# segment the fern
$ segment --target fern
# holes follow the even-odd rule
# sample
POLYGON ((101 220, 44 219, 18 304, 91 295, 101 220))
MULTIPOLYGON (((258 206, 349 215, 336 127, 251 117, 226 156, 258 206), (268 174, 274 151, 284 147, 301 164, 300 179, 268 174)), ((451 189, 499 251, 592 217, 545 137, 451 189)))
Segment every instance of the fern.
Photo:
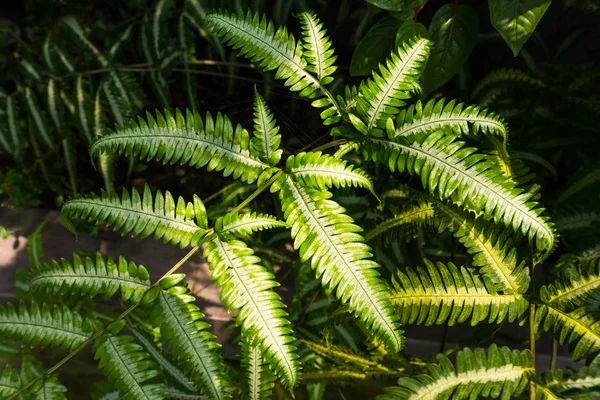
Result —
POLYGON ((21 380, 19 376, 18 371, 10 366, 11 365, 6 365, 3 370, 0 376, 0 395, 4 398, 8 397, 19 390, 21 386, 21 380))
POLYGON ((127 262, 122 256, 115 262, 111 257, 106 260, 97 252, 95 260, 89 257, 82 258, 74 254, 72 263, 64 259, 59 263, 53 260, 49 263, 37 263, 32 265, 29 284, 33 292, 56 296, 77 295, 94 297, 100 295, 106 298, 110 297, 120 290, 123 301, 130 301, 134 303, 139 303, 145 293, 150 287, 149 275, 144 265, 137 266, 132 262, 127 262))
POLYGON ((487 356, 483 349, 477 349, 473 351, 467 348, 457 353, 456 369, 446 356, 441 354, 437 355, 437 363, 429 364, 430 375, 420 375, 413 378, 408 377, 400 378, 398 382, 399 387, 389 387, 385 389, 386 394, 377 397, 378 400, 407 399, 457 399, 485 397, 497 397, 501 395, 503 399, 519 396, 527 386, 528 381, 534 371, 532 354, 527 350, 523 351, 511 350, 506 347, 498 348, 494 343, 488 350, 487 356))
POLYGON ((161 161, 165 164, 172 163, 188 164, 195 167, 207 166, 208 170, 223 171, 224 176, 232 175, 236 179, 251 183, 257 180, 263 173, 270 174, 272 167, 260 160, 257 153, 250 147, 248 132, 239 125, 234 128, 230 120, 219 113, 215 119, 208 113, 204 123, 199 114, 188 110, 185 119, 178 109, 175 116, 165 110, 164 115, 156 111, 156 120, 148 112, 146 121, 139 118, 138 123, 132 122, 127 126, 114 132, 105 133, 92 144, 90 151, 93 158, 105 153, 132 154, 140 159, 161 161))
MULTIPOLYGON (((436 132, 424 138, 414 138, 410 140, 404 137, 399 137, 394 141, 372 138, 361 147, 365 157, 384 162, 392 170, 406 171, 420 176, 422 185, 443 199, 451 199, 455 202, 478 212, 483 211, 485 216, 498 222, 502 221, 507 225, 536 240, 537 247, 549 251, 555 247, 555 232, 547 217, 541 216, 543 208, 536 208, 537 202, 528 201, 532 195, 516 188, 514 184, 505 180, 500 172, 484 161, 484 156, 476 153, 474 148, 464 147, 464 142, 456 141, 454 135, 447 135, 442 132, 436 132)), ((388 132, 396 131, 388 123, 388 132)))
POLYGON ((134 337, 126 335, 116 336, 112 334, 104 334, 94 342, 95 359, 99 361, 99 365, 119 392, 119 398, 126 400, 135 400, 148 399, 156 400, 166 398, 163 383, 145 383, 156 377, 158 373, 153 362, 149 360, 150 356, 142 350, 141 346, 132 342, 134 337))
POLYGON ((266 360, 287 387, 293 387, 296 383, 299 366, 297 362, 297 355, 294 351, 292 332, 283 304, 278 294, 271 289, 279 285, 271 273, 259 264, 260 260, 243 242, 235 240, 225 241, 218 237, 214 237, 205 248, 204 255, 208 261, 211 272, 211 277, 221 289, 221 296, 230 312, 236 309, 240 310, 236 320, 242 328, 242 332, 249 342, 260 346, 266 360))
POLYGON ((90 320, 82 318, 78 313, 70 311, 68 307, 55 305, 52 309, 45 303, 40 304, 32 301, 28 310, 25 303, 21 300, 18 312, 10 302, 6 308, 0 306, 0 333, 3 338, 19 340, 26 346, 34 347, 59 346, 65 349, 72 350, 85 341, 92 334, 92 325, 90 320))
POLYGON ((231 213, 217 219, 215 223, 215 232, 216 232, 226 237, 234 237, 245 238, 249 237, 252 233, 266 229, 269 229, 281 227, 286 227, 285 223, 270 215, 253 212, 254 213, 245 213, 241 214, 237 213, 231 213))
POLYGON ((59 382, 58 378, 55 374, 45 375, 47 372, 43 367, 41 362, 31 355, 25 354, 22 359, 21 366, 21 380, 23 384, 28 383, 39 376, 42 376, 42 379, 34 383, 25 393, 26 399, 47 400, 66 400, 67 398, 65 394, 67 392, 67 388, 59 382))
POLYGON ((566 398, 576 400, 592 400, 600 397, 600 368, 596 366, 582 368, 576 372, 569 370, 564 371, 560 370, 555 370, 547 371, 540 377, 536 383, 536 399, 545 400, 556 400, 566 398))
POLYGON ((576 267, 566 268, 553 277, 553 282, 540 288, 540 298, 544 303, 559 307, 564 310, 569 310, 592 303, 600 299, 600 258, 596 258, 589 260, 581 260, 576 267))
POLYGON ((264 99, 255 88, 254 109, 254 136, 250 141, 250 146, 259 156, 261 160, 274 167, 280 161, 283 150, 279 148, 281 141, 281 135, 278 133, 280 128, 277 124, 264 99))
POLYGON ((304 57, 308 64, 306 70, 316 75, 323 86, 334 80, 330 75, 338 69, 334 64, 337 58, 334 54, 334 50, 330 39, 327 35, 327 31, 323 29, 323 25, 313 12, 304 12, 299 15, 303 30, 302 35, 304 52, 303 53, 304 57))
POLYGON ((380 223, 365 234, 365 241, 368 242, 381 235, 388 235, 395 234, 396 237, 408 240, 413 238, 416 233, 416 228, 423 227, 428 227, 434 225, 434 210, 432 204, 421 200, 418 204, 410 206, 398 212, 395 216, 380 223))
POLYGON ((243 340, 240 344, 241 350, 241 369, 246 372, 247 376, 245 378, 246 381, 244 386, 247 388, 247 398, 251 400, 267 399, 271 399, 275 378, 269 369, 268 365, 264 363, 262 355, 258 346, 252 346, 243 340))
POLYGON ((329 192, 303 187, 290 176, 283 174, 271 190, 280 189, 279 196, 286 221, 291 227, 295 248, 300 250, 301 261, 311 260, 312 267, 325 286, 335 291, 335 296, 344 303, 348 303, 351 309, 375 335, 381 338, 392 351, 397 352, 402 346, 402 340, 388 300, 389 290, 381 281, 376 269, 378 265, 370 259, 372 250, 363 243, 363 238, 357 233, 360 229, 351 218, 344 214, 344 209, 332 200, 329 192))
POLYGON ((194 297, 187 292, 186 287, 176 286, 166 290, 161 290, 152 310, 151 319, 154 326, 160 327, 161 334, 164 340, 168 342, 170 351, 180 355, 178 362, 188 376, 193 376, 194 383, 206 397, 213 399, 223 399, 228 397, 228 392, 233 385, 227 373, 225 367, 216 350, 220 347, 214 340, 214 336, 206 330, 210 325, 203 321, 204 315, 193 303, 194 297))
POLYGON ((122 235, 124 236, 130 233, 134 236, 147 237, 151 235, 157 240, 162 238, 165 243, 170 243, 184 247, 189 245, 196 246, 207 231, 206 222, 206 214, 204 206, 198 197, 194 195, 194 202, 186 202, 180 197, 176 204, 173 197, 168 191, 163 195, 161 191, 157 191, 154 201, 149 186, 145 185, 142 197, 134 187, 131 191, 131 196, 125 188, 120 200, 116 194, 110 197, 103 190, 100 197, 95 195, 73 199, 65 203, 61 213, 68 218, 76 218, 98 223, 106 219, 107 226, 111 227, 116 231, 122 229, 122 235))

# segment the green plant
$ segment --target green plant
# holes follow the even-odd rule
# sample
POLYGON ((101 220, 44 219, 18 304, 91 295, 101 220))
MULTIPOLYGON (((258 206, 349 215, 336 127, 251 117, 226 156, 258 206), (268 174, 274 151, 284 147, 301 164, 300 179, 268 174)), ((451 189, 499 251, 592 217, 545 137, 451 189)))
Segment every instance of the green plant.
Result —
MULTIPOLYGON (((76 197, 66 202, 61 212, 68 227, 71 219, 107 224, 112 230, 192 248, 186 257, 152 284, 145 268, 126 261, 74 256, 73 261, 45 262, 35 250, 29 280, 28 306, 1 312, 0 333, 34 345, 62 345, 71 350, 65 362, 93 341, 95 356, 120 398, 186 398, 269 397, 278 377, 288 391, 303 383, 315 399, 323 396, 325 385, 378 378, 399 378, 397 386, 389 386, 379 398, 449 398, 518 396, 528 390, 531 396, 588 395, 598 389, 599 370, 595 365, 575 373, 552 371, 537 379, 534 361, 536 338, 551 330, 559 342, 568 344, 574 359, 585 357, 594 365, 600 346, 600 322, 593 307, 599 284, 597 255, 564 255, 547 282, 536 291, 532 270, 547 260, 559 243, 555 229, 539 203, 539 187, 527 183, 525 170, 516 168, 507 144, 508 128, 502 118, 482 108, 443 101, 412 101, 420 92, 420 77, 431 50, 431 42, 421 38, 402 43, 369 79, 336 93, 330 90, 336 60, 332 44, 317 17, 309 11, 301 14, 302 40, 256 13, 213 12, 204 19, 203 26, 254 63, 275 74, 290 90, 311 101, 335 140, 312 150, 289 154, 279 145, 284 134, 261 95, 255 91, 253 135, 221 114, 201 116, 197 111, 158 112, 103 133, 89 147, 93 158, 118 155, 213 170, 257 189, 236 205, 208 211, 198 195, 190 201, 148 188, 76 197), (458 351, 455 362, 441 354, 427 365, 404 354, 404 324, 452 324, 468 321, 473 325, 516 321, 529 324, 529 349, 514 350, 496 346, 458 351), (226 364, 178 268, 201 247, 228 311, 237 310, 236 323, 240 328, 242 356, 239 369, 226 364), (448 230, 473 256, 472 268, 421 260, 426 268, 394 265, 391 286, 379 264, 389 258, 387 243, 422 238, 426 229, 442 240, 448 230), (251 247, 271 228, 288 228, 299 257, 294 269, 297 288, 290 313, 274 288, 280 284, 251 247), (81 297, 107 298, 121 292, 122 314, 104 318, 100 310, 84 304, 80 315, 70 311, 70 302, 81 297), (363 217, 370 248, 350 212, 363 217), (274 196, 259 203, 258 196, 268 191, 274 196), (39 306, 38 299, 57 304, 39 306), (277 216, 262 213, 264 205, 277 216), (493 149, 480 151, 473 143, 493 149)), ((2 394, 14 397, 42 382, 58 386, 54 373, 63 361, 47 373, 21 383, 11 366, 2 374, 2 394)))

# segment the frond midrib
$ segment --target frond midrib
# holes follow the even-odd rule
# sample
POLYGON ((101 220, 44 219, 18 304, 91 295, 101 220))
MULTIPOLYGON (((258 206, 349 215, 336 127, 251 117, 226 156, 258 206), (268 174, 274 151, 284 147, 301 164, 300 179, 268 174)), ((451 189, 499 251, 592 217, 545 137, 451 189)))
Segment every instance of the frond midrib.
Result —
POLYGON ((585 334, 581 336, 587 336, 588 334, 594 337, 598 346, 600 346, 600 332, 596 331, 590 326, 584 324, 578 319, 574 318, 567 313, 559 309, 548 304, 545 304, 549 311, 556 313, 561 318, 567 321, 571 321, 573 325, 574 325, 585 331, 585 334))
POLYGON ((568 300, 579 297, 580 293, 577 292, 585 293, 591 290, 600 285, 600 275, 594 277, 594 279, 587 280, 586 283, 579 286, 575 285, 579 282, 570 282, 570 288, 566 290, 561 291, 561 293, 555 296, 550 296, 547 304, 555 303, 559 301, 564 298, 568 300), (585 289, 591 286, 588 290, 585 289))
POLYGON ((135 382, 136 386, 141 392, 147 400, 153 400, 148 395, 141 384, 139 384, 136 378, 136 374, 132 372, 123 358, 112 341, 112 336, 107 336, 105 341, 109 341, 111 346, 111 354, 116 355, 120 363, 126 370, 129 376, 134 378, 133 381, 135 382))
POLYGON ((388 220, 384 221, 378 225, 372 230, 367 233, 364 238, 365 242, 369 241, 380 234, 390 229, 403 224, 407 221, 411 221, 413 217, 421 215, 428 216, 426 215, 434 212, 434 210, 430 203, 428 206, 418 207, 420 206, 415 207, 412 211, 404 212, 393 218, 388 220))
POLYGON ((41 329, 62 332, 66 334, 63 336, 70 336, 82 338, 84 340, 88 339, 89 336, 79 332, 73 331, 63 328, 57 327, 56 325, 52 325, 38 324, 31 322, 16 321, 6 320, 2 321, 0 318, 0 327, 4 324, 9 326, 16 326, 14 325, 36 327, 41 329))
POLYGON ((252 227, 256 226, 263 227, 262 223, 267 223, 272 224, 276 226, 285 226, 284 222, 273 219, 266 218, 262 219, 256 218, 252 218, 250 219, 241 219, 235 222, 230 224, 224 225, 220 232, 223 233, 227 233, 249 227, 252 229, 252 227))
POLYGON ((260 400, 260 393, 261 371, 261 365, 259 361, 261 356, 257 345, 250 350, 251 354, 247 355, 250 357, 250 364, 253 368, 250 372, 249 370, 252 381, 250 383, 250 389, 254 389, 250 394, 252 400, 260 400))
POLYGON ((42 282, 46 279, 72 279, 99 280, 105 280, 109 282, 117 281, 137 286, 141 289, 147 289, 151 286, 141 283, 135 280, 131 280, 118 276, 112 277, 107 275, 75 274, 65 274, 61 273, 57 274, 49 273, 45 273, 48 271, 45 271, 41 273, 35 273, 32 277, 30 281, 30 285, 32 285, 37 281, 42 281, 42 282))
POLYGON ((317 77, 322 78, 320 77, 325 74, 321 67, 322 65, 321 51, 322 49, 320 40, 318 40, 319 36, 319 32, 313 24, 314 20, 309 17, 305 17, 304 19, 309 27, 313 38, 318 38, 314 42, 315 50, 313 53, 315 56, 315 66, 317 77))
POLYGON ((523 298, 523 295, 517 293, 511 294, 495 294, 483 292, 469 293, 415 293, 405 293, 397 292, 387 298, 393 301, 396 299, 406 299, 416 301, 423 299, 450 299, 454 300, 469 299, 482 299, 482 303, 474 302, 474 304, 494 304, 486 300, 490 299, 498 299, 505 303, 515 301, 523 298))
POLYGON ((324 174, 335 175, 342 177, 347 178, 352 181, 356 180, 361 181, 367 186, 371 186, 371 182, 365 177, 353 171, 349 172, 343 168, 338 169, 335 165, 331 170, 325 166, 321 167, 312 165, 314 166, 299 166, 291 168, 289 172, 293 175, 298 175, 302 176, 308 174, 316 174, 321 176, 319 177, 328 178, 320 174, 324 174))
POLYGON ((394 134, 394 138, 401 136, 408 136, 412 134, 412 132, 424 127, 441 123, 454 122, 459 122, 482 123, 494 125, 501 131, 503 132, 503 136, 506 136, 506 128, 500 123, 492 119, 484 119, 480 117, 474 118, 457 115, 459 116, 434 119, 434 116, 430 116, 425 119, 420 118, 415 120, 419 123, 412 122, 403 127, 398 128, 394 134))

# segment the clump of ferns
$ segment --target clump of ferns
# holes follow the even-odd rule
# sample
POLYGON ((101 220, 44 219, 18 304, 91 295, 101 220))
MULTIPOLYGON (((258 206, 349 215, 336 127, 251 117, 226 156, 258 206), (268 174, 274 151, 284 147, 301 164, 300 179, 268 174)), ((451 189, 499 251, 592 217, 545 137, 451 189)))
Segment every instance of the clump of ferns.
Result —
MULTIPOLYGON (((61 345, 73 352, 92 342, 96 358, 120 398, 208 397, 220 399, 248 394, 252 398, 269 397, 276 379, 291 391, 301 382, 358 381, 380 375, 400 375, 398 383, 379 398, 515 397, 526 391, 560 395, 559 372, 536 381, 532 352, 495 346, 457 351, 455 363, 442 354, 426 365, 427 372, 409 375, 405 365, 423 367, 417 361, 402 357, 404 324, 447 325, 514 322, 529 316, 531 334, 552 331, 560 343, 568 343, 573 357, 594 359, 600 348, 600 321, 589 310, 590 301, 596 297, 600 280, 597 260, 582 257, 554 277, 536 293, 531 284, 531 270, 554 250, 558 236, 538 202, 539 193, 520 187, 521 169, 506 149, 508 130, 503 120, 486 109, 446 100, 410 101, 420 91, 419 76, 429 54, 430 42, 419 38, 401 44, 368 80, 335 96, 329 90, 336 59, 331 42, 317 17, 308 11, 299 15, 303 28, 301 40, 257 14, 214 12, 205 17, 204 26, 255 64, 276 74, 292 91, 311 100, 336 140, 326 145, 282 159, 282 132, 263 97, 256 90, 252 133, 221 114, 203 116, 197 111, 156 112, 98 137, 90 147, 91 156, 118 155, 206 169, 257 187, 244 201, 209 221, 203 201, 197 196, 187 200, 148 188, 76 197, 62 207, 63 220, 87 220, 129 234, 190 248, 189 254, 152 284, 145 269, 127 261, 75 257, 68 261, 35 263, 29 281, 31 292, 54 296, 112 296, 119 293, 127 308, 118 317, 96 327, 69 309, 35 304, 2 310, 1 332, 32 345, 61 345), (177 268, 201 248, 226 309, 239 311, 235 319, 241 333, 241 378, 234 377, 190 292, 177 268), (466 266, 423 260, 418 267, 397 266, 390 281, 381 275, 372 249, 366 242, 392 229, 400 229, 400 236, 410 238, 425 228, 450 232, 473 258, 466 266), (266 229, 288 229, 298 254, 298 292, 307 298, 294 299, 299 308, 290 315, 275 288, 280 284, 249 245, 252 236, 266 229), (334 198, 335 188, 363 188, 374 200, 386 188, 386 205, 371 215, 367 234, 334 198), (267 189, 279 199, 277 217, 255 209, 251 202, 267 189), (341 329, 326 343, 310 329, 326 327, 329 319, 341 329), (490 142, 496 153, 486 154, 466 143, 472 139, 490 142), (348 313, 355 319, 354 335, 335 321, 348 313), (372 178, 367 171, 373 163, 390 171, 372 178), (516 250, 519 241, 527 241, 528 260, 523 260, 516 250), (389 183, 411 175, 410 189, 389 183), (360 167, 343 159, 351 152, 358 156, 360 167), (389 209, 392 220, 381 219, 389 209), (352 337, 365 337, 358 345, 352 337), (141 309, 147 316, 134 318, 141 309)), ((572 377, 579 386, 567 388, 580 394, 596 390, 600 379, 597 368, 572 377)), ((8 396, 30 388, 37 379, 22 386, 9 368, 0 386, 8 396)), ((348 204, 360 204, 347 195, 348 204)))

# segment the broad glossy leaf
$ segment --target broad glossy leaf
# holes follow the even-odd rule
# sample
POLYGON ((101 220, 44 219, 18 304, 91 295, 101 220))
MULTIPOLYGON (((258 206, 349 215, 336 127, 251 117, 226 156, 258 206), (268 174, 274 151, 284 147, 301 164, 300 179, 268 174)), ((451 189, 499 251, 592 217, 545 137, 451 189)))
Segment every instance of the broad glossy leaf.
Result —
POLYGON ((350 76, 357 76, 370 75, 375 68, 381 63, 384 63, 386 59, 395 48, 396 38, 396 33, 400 25, 400 21, 392 17, 387 17, 373 26, 365 35, 358 44, 353 55, 350 66, 350 76))
POLYGON ((489 0, 490 17, 493 27, 500 33, 502 37, 511 49, 516 58, 519 52, 534 30, 551 3, 551 0, 489 0))
POLYGON ((440 8, 434 16, 429 28, 430 39, 434 42, 428 63, 423 75, 423 86, 428 91, 432 91, 440 87, 456 74, 469 56, 477 41, 478 23, 477 15, 471 6, 448 4, 440 8))
POLYGON ((427 28, 423 24, 419 23, 412 19, 404 21, 400 26, 396 34, 396 46, 398 46, 402 43, 407 42, 418 37, 423 38, 429 38, 429 34, 427 28))

